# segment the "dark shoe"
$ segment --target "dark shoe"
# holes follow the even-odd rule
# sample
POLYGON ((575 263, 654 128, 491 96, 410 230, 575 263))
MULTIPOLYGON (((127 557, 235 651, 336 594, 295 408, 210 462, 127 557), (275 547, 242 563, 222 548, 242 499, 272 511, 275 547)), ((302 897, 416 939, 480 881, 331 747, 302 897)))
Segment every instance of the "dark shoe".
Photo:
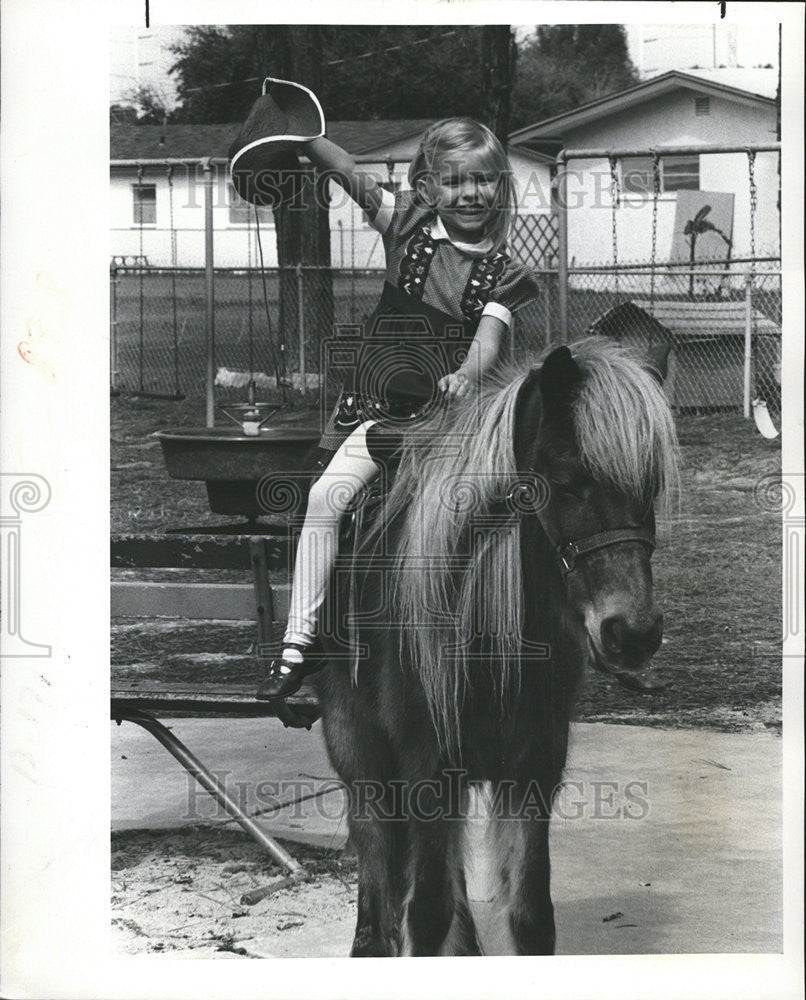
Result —
POLYGON ((303 654, 303 662, 291 662, 281 657, 274 658, 269 665, 266 675, 260 683, 256 696, 257 700, 270 700, 287 697, 297 692, 302 685, 306 676, 319 670, 326 665, 326 658, 307 648, 288 643, 284 646, 300 649, 303 654))

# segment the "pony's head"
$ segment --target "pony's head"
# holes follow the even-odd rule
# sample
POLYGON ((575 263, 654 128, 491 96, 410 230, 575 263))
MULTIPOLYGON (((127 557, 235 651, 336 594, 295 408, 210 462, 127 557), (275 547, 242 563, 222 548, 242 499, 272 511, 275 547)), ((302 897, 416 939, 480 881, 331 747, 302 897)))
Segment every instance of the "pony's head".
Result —
POLYGON ((660 492, 673 493, 677 479, 675 427, 661 385, 661 361, 644 361, 612 341, 596 336, 550 352, 534 368, 498 372, 484 384, 479 394, 430 418, 407 445, 388 502, 387 514, 396 525, 395 615, 408 626, 400 632, 404 657, 418 672, 440 741, 453 752, 460 743, 460 717, 465 695, 482 669, 502 694, 519 688, 524 662, 533 658, 529 642, 551 640, 550 660, 572 670, 586 649, 594 665, 634 688, 651 686, 645 670, 661 639, 662 617, 654 602, 649 558, 654 544, 654 503, 660 492))
POLYGON ((527 475, 534 474, 543 487, 531 528, 532 551, 538 553, 538 563, 549 559, 562 580, 573 622, 583 631, 593 665, 614 676, 626 687, 649 690, 657 685, 647 667, 662 638, 662 615, 654 600, 650 560, 655 541, 654 504, 661 491, 668 500, 677 488, 676 438, 672 417, 660 384, 665 373, 666 349, 660 349, 643 362, 616 344, 596 337, 553 350, 520 386, 515 414, 514 443, 516 466, 527 475))

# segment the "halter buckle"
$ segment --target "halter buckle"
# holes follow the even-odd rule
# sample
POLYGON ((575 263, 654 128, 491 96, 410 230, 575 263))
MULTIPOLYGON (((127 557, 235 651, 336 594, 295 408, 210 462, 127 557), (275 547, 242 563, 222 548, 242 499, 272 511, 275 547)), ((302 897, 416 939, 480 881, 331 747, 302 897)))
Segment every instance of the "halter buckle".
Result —
POLYGON ((572 572, 575 567, 576 560, 579 554, 579 550, 575 542, 570 542, 564 548, 559 549, 559 557, 563 570, 566 574, 572 572))

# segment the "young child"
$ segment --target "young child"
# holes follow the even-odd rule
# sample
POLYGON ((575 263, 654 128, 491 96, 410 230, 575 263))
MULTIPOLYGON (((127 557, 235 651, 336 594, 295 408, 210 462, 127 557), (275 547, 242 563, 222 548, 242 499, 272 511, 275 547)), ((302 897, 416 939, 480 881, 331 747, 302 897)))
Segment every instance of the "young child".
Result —
POLYGON ((373 227, 382 234, 386 255, 386 277, 380 304, 365 325, 366 346, 352 391, 343 393, 323 439, 325 445, 339 446, 322 477, 312 486, 297 552, 288 623, 281 657, 272 661, 256 697, 263 699, 286 697, 299 689, 306 675, 323 667, 326 660, 312 653, 321 608, 335 561, 341 517, 360 490, 373 481, 380 471, 368 448, 368 429, 410 423, 439 397, 462 397, 496 363, 502 340, 516 311, 537 297, 538 281, 532 270, 511 261, 505 247, 515 206, 511 169, 503 148, 490 129, 467 118, 453 118, 438 122, 425 131, 409 171, 410 190, 391 195, 369 175, 357 171, 350 155, 324 137, 304 144, 301 148, 319 169, 326 170, 367 213, 373 227))

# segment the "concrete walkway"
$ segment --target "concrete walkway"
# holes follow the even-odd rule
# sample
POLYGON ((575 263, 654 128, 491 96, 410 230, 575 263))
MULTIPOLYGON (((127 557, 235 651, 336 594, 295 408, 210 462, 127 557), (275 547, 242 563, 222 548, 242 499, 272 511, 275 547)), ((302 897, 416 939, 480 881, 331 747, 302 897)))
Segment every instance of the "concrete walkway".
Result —
MULTIPOLYGON (((732 952, 778 952, 782 949, 781 772, 782 740, 769 734, 727 734, 696 730, 668 730, 597 724, 575 724, 566 781, 552 825, 552 881, 560 954, 642 954, 732 952)), ((180 719, 168 723, 193 752, 225 778, 249 809, 275 807, 278 801, 302 794, 310 797, 296 806, 275 809, 263 823, 269 833, 286 839, 338 848, 346 841, 342 793, 335 785, 318 726, 311 732, 286 730, 274 719, 180 719)), ((222 812, 154 739, 137 727, 127 723, 112 730, 112 829, 167 828, 205 819, 222 823, 222 812)), ((488 947, 497 935, 490 893, 481 875, 468 884, 477 920, 488 947)), ((305 955, 347 954, 353 927, 341 925, 323 930, 323 940, 300 942, 305 955)))

